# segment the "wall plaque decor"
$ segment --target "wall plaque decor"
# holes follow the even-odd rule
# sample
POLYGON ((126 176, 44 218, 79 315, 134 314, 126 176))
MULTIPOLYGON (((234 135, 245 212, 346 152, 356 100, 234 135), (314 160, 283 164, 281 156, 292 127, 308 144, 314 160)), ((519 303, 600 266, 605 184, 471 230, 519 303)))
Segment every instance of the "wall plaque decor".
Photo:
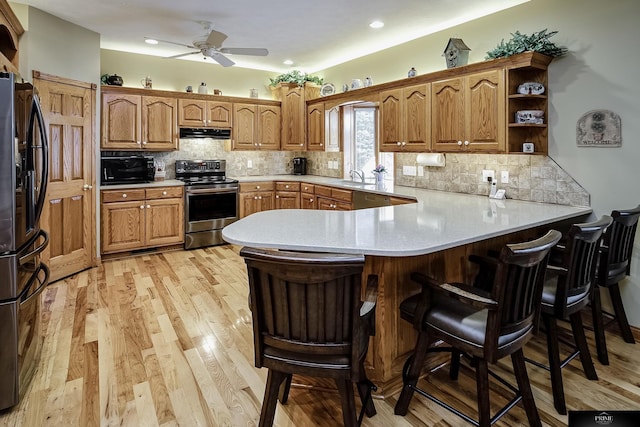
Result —
POLYGON ((621 120, 619 115, 609 110, 592 110, 582 115, 577 123, 576 130, 577 137, 576 142, 578 147, 620 147, 622 142, 621 137, 621 120))

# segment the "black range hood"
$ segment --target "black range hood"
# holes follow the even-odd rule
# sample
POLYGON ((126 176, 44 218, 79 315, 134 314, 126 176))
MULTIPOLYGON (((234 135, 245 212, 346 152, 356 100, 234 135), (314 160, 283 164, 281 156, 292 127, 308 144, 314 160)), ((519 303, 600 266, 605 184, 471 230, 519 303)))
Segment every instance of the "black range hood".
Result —
POLYGON ((225 139, 231 139, 231 129, 219 128, 180 128, 180 138, 202 138, 225 139))

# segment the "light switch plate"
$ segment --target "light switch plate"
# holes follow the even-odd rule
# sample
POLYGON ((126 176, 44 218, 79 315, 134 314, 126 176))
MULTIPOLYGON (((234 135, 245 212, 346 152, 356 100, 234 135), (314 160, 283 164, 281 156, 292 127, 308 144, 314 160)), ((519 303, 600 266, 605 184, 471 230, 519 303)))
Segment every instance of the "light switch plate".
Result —
POLYGON ((247 168, 251 168, 253 167, 253 163, 252 160, 247 160, 247 168))
POLYGON ((403 175, 408 176, 416 176, 417 174, 417 170, 416 166, 403 166, 403 175))
POLYGON ((501 174, 501 183, 508 183, 509 181, 509 172, 507 171, 502 171, 501 174))

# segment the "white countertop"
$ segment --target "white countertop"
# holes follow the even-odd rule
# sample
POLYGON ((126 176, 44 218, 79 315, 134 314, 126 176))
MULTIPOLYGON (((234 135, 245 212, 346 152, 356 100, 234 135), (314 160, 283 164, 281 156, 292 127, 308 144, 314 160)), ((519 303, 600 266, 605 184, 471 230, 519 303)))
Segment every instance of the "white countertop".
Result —
POLYGON ((180 186, 184 186, 184 182, 178 180, 172 179, 168 179, 170 180, 155 181, 147 183, 133 184, 106 185, 101 185, 99 190, 114 190, 127 189, 142 188, 159 187, 180 186))
POLYGON ((350 211, 305 210, 301 209, 265 211, 253 214, 225 227, 222 232, 223 238, 229 243, 259 247, 307 251, 352 253, 385 256, 409 256, 426 254, 522 230, 588 214, 592 211, 590 207, 578 207, 513 200, 493 200, 488 197, 428 190, 398 186, 376 189, 375 185, 365 186, 355 183, 344 182, 340 179, 312 176, 275 175, 269 176, 236 178, 241 182, 274 180, 279 181, 289 180, 330 185, 403 197, 417 198, 418 203, 350 211))

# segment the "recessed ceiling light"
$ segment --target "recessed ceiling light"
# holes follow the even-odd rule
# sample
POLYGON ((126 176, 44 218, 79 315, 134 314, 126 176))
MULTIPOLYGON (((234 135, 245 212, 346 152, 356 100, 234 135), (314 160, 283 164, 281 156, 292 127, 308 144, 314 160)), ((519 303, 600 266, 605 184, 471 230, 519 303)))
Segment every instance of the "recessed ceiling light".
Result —
POLYGON ((384 27, 384 23, 381 21, 376 21, 378 20, 372 22, 368 25, 372 28, 377 29, 384 27))
POLYGON ((154 39, 149 38, 145 38, 145 43, 149 44, 154 45, 158 44, 158 41, 154 39))
POLYGON ((288 59, 284 61, 283 60, 283 64, 288 65, 292 65, 293 63, 293 61, 289 59, 288 59))

